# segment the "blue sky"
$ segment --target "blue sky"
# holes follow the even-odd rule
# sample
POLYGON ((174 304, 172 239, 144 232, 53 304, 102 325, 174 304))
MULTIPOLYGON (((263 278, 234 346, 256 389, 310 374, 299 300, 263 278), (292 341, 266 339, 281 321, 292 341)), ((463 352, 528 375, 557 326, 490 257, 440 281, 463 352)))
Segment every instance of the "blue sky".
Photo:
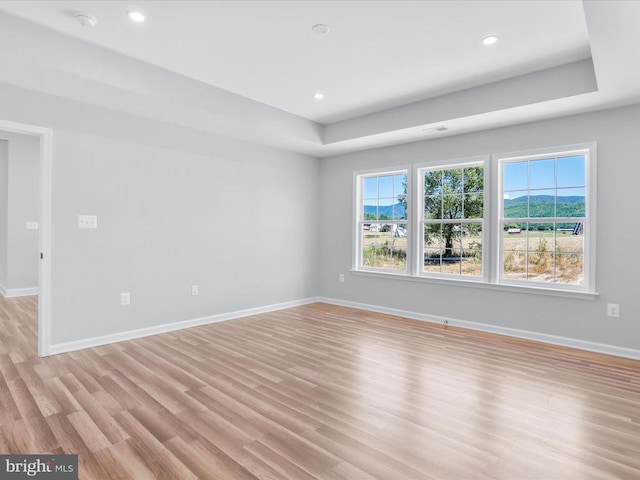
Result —
POLYGON ((556 195, 556 187, 558 196, 585 196, 585 159, 583 155, 573 156, 526 161, 505 163, 503 167, 504 183, 504 199, 516 198, 527 195, 556 195))
MULTIPOLYGON (((505 163, 503 167, 504 183, 504 199, 510 199, 528 195, 556 195, 557 190, 557 197, 568 196, 585 196, 585 155, 572 156, 505 163)), ((363 180, 364 205, 392 205, 398 202, 398 196, 404 194, 403 182, 407 180, 404 174, 368 177, 363 180)))
POLYGON ((376 205, 376 200, 380 199, 377 204, 382 206, 387 205, 392 205, 398 202, 398 196, 404 194, 403 182, 406 181, 406 174, 393 175, 376 177, 369 177, 364 179, 364 205, 376 205))

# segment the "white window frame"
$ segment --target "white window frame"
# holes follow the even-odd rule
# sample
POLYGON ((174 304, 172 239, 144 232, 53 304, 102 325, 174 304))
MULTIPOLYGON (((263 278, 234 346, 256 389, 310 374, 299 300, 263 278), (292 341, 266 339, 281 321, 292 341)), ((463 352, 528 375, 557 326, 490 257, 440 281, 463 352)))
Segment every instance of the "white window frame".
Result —
POLYGON ((493 155, 494 171, 494 178, 496 186, 494 214, 495 221, 493 230, 492 247, 495 263, 494 282, 501 285, 511 285, 520 287, 550 290, 581 292, 595 294, 596 290, 596 277, 595 272, 596 264, 595 253, 596 231, 596 142, 537 149, 493 155), (585 155, 585 216, 576 218, 550 217, 519 219, 504 219, 503 184, 503 165, 507 163, 556 157, 571 155, 585 155), (502 247, 504 235, 503 221, 512 221, 517 223, 528 222, 533 220, 537 223, 565 222, 567 223, 579 221, 583 222, 585 234, 583 238, 584 246, 583 256, 584 274, 583 285, 574 285, 563 283, 539 282, 527 280, 508 279, 503 277, 503 263, 504 253, 502 247))
POLYGON ((359 271, 378 272, 388 274, 403 275, 407 275, 411 274, 411 253, 413 249, 413 228, 411 220, 412 216, 412 167, 409 165, 392 168, 381 168, 363 171, 354 172, 354 200, 353 205, 355 205, 354 218, 354 232, 353 243, 354 247, 353 266, 353 271, 359 271), (377 223, 381 221, 372 222, 364 220, 363 213, 363 189, 364 179, 370 177, 386 176, 388 175, 406 175, 407 181, 406 211, 407 215, 407 219, 395 220, 385 220, 384 223, 389 224, 406 224, 407 234, 407 247, 406 268, 402 270, 389 268, 370 267, 363 265, 362 261, 363 227, 364 223, 377 223))
POLYGON ((461 158, 359 171, 353 172, 353 236, 352 240, 353 254, 352 272, 357 275, 378 277, 383 276, 406 281, 439 284, 445 284, 484 289, 586 299, 594 299, 598 294, 596 288, 596 210, 597 200, 596 142, 583 143, 461 158), (561 283, 551 283, 502 279, 502 210, 503 206, 502 189, 502 163, 508 159, 529 159, 536 156, 542 158, 576 153, 585 154, 585 188, 584 285, 580 286, 561 283), (431 169, 450 167, 456 169, 472 163, 484 164, 484 201, 482 277, 454 275, 423 271, 424 251, 422 227, 424 182, 421 172, 431 169), (402 270, 365 267, 360 264, 362 256, 362 216, 362 180, 364 176, 407 174, 407 219, 393 223, 407 223, 407 270, 402 270))
POLYGON ((490 249, 486 247, 490 236, 488 227, 489 225, 486 220, 490 202, 490 190, 488 195, 487 185, 490 179, 488 168, 489 156, 480 156, 421 164, 416 166, 416 197, 417 205, 416 212, 418 212, 415 233, 419 238, 416 242, 418 246, 417 250, 415 270, 418 276, 428 278, 475 282, 488 282, 490 265, 489 259, 490 249), (424 174, 428 171, 439 171, 451 169, 461 169, 475 166, 482 166, 484 178, 483 185, 483 217, 479 219, 459 219, 450 221, 445 219, 441 222, 426 222, 424 218, 424 199, 425 195, 424 188, 424 174), (425 246, 424 235, 424 226, 428 223, 479 223, 482 227, 482 274, 478 276, 473 276, 424 271, 424 250, 425 246))

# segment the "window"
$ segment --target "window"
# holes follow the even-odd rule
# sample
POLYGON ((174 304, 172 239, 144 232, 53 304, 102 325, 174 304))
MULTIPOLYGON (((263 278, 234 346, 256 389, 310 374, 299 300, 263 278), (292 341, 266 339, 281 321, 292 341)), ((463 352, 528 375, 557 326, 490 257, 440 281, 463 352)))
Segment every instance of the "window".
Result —
POLYGON ((422 273, 429 275, 449 275, 481 278, 483 274, 482 263, 484 208, 484 164, 465 164, 443 167, 419 169, 419 176, 423 188, 421 197, 423 214, 421 220, 423 262, 422 273))
POLYGON ((501 206, 499 215, 500 243, 500 281, 504 283, 547 285, 561 285, 565 287, 583 287, 587 286, 588 238, 590 219, 588 213, 588 150, 580 150, 510 158, 502 158, 499 162, 501 190, 501 206))
POLYGON ((525 287, 540 293, 563 295, 595 294, 595 188, 595 143, 525 152, 477 157, 460 160, 418 165, 394 170, 355 173, 356 197, 354 270, 367 272, 390 273, 424 281, 454 281, 467 286, 482 285, 509 290, 525 287))
POLYGON ((408 174, 407 170, 359 175, 357 177, 359 197, 358 222, 358 268, 375 269, 402 272, 407 272, 407 241, 408 229, 407 200, 408 174))

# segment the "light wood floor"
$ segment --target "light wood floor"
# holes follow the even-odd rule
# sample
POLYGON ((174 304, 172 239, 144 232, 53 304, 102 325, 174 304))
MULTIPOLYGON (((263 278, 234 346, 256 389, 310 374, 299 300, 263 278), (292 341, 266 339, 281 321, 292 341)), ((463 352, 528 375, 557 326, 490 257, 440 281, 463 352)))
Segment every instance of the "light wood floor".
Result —
POLYGON ((640 362, 616 358, 321 304, 312 305, 41 359, 36 356, 36 296, 14 299, 0 299, 0 453, 78 453, 81 479, 289 479, 293 480, 550 479, 640 479, 640 362))

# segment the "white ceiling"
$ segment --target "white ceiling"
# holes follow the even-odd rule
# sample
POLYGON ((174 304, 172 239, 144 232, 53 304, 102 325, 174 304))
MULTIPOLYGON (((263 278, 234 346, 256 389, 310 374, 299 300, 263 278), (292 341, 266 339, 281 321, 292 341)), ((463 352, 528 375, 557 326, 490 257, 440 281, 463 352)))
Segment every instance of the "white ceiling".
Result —
POLYGON ((582 1, 477 1, 152 1, 80 1, 62 0, 28 1, 0 1, 1 10, 92 43, 317 122, 326 124, 590 57, 590 44, 582 1), (73 17, 80 12, 95 16, 98 21, 94 29, 82 27, 73 17), (148 19, 144 24, 133 24, 125 14, 132 9, 142 11, 148 19), (497 34, 501 40, 492 47, 483 46, 480 39, 489 34, 497 34), (326 35, 313 34, 311 26, 322 22, 331 28, 326 35), (317 90, 323 92, 326 98, 319 102, 312 97, 317 90))
POLYGON ((536 0, 492 1, 439 1, 391 2, 371 0, 332 2, 306 1, 262 2, 162 1, 0 1, 0 83, 5 94, 21 98, 39 98, 41 122, 49 123, 48 112, 66 113, 67 101, 201 131, 317 157, 325 157, 390 145, 437 138, 640 103, 640 1, 617 0, 553 1, 536 0), (97 16, 98 24, 93 30, 81 27, 74 19, 78 11, 97 16), (137 7, 149 17, 144 25, 131 24, 125 12, 137 7), (332 29, 325 37, 312 34, 311 25, 323 21, 332 29), (481 46, 480 39, 491 32, 502 38, 494 47, 481 46), (314 101, 313 94, 320 89, 327 95, 323 102, 314 101), (441 133, 433 129, 444 124, 449 129, 441 133))

